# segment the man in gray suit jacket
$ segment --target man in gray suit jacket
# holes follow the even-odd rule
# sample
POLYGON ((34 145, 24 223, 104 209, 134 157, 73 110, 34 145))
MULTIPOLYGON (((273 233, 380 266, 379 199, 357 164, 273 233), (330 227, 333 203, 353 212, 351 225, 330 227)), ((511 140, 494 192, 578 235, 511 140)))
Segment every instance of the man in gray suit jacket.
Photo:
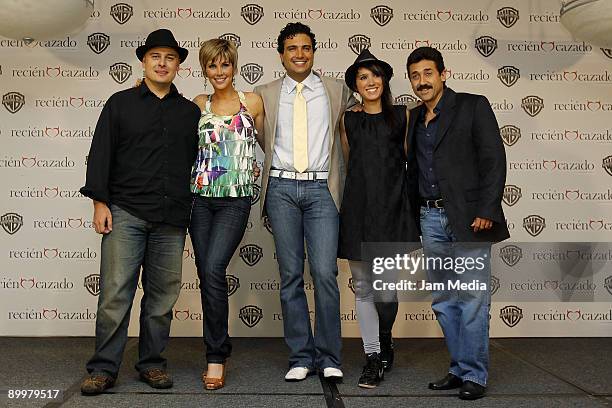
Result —
POLYGON ((316 43, 315 36, 305 24, 290 23, 279 33, 278 44, 280 59, 287 73, 283 78, 255 88, 254 92, 262 97, 265 109, 264 144, 265 159, 262 180, 262 215, 267 213, 274 235, 281 281, 280 292, 285 339, 290 351, 289 370, 284 378, 288 381, 301 381, 317 369, 322 370, 325 377, 331 380, 341 380, 341 335, 337 268, 338 216, 344 184, 344 166, 341 149, 338 124, 341 115, 352 100, 352 93, 343 81, 320 76, 312 70, 316 43), (313 338, 303 278, 304 268, 304 241, 306 242, 310 271, 315 287, 315 334, 313 338))

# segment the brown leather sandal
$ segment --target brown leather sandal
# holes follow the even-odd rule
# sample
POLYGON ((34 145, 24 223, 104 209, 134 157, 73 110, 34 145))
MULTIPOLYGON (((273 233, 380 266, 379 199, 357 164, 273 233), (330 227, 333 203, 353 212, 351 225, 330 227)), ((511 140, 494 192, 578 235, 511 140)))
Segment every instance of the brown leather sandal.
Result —
POLYGON ((206 372, 202 372, 202 379, 206 390, 216 390, 224 387, 225 383, 226 367, 226 362, 223 366, 221 378, 216 378, 208 377, 206 372))

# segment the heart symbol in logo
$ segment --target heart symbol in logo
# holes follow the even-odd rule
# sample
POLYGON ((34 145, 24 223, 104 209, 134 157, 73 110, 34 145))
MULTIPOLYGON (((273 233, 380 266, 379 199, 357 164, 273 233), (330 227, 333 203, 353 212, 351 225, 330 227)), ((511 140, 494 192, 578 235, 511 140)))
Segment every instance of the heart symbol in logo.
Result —
POLYGON ((51 320, 56 319, 58 314, 57 309, 50 309, 52 310, 47 309, 43 309, 43 317, 48 320, 51 320))
POLYGON ((592 230, 598 231, 602 229, 604 226, 604 221, 602 220, 591 220, 593 219, 589 220, 589 228, 592 230))
POLYGON ((57 257, 59 252, 58 248, 45 248, 43 252, 46 259, 53 259, 57 257))
POLYGON ((579 136, 579 134, 578 130, 572 130, 574 131, 566 130, 565 131, 564 136, 566 140, 577 140, 579 136))
POLYGON ((58 66, 56 67, 48 67, 46 68, 46 72, 47 76, 57 77, 59 76, 61 72, 61 68, 58 66))
POLYGON ((544 287, 550 290, 556 290, 558 287, 559 286, 558 281, 552 281, 548 280, 544 282, 544 287))
POLYGON ((36 156, 32 157, 22 157, 22 159, 21 161, 23 166, 29 168, 34 167, 36 163, 36 156))
POLYGON ((575 81, 577 78, 577 71, 564 71, 563 76, 564 80, 567 81, 575 81))
POLYGON ((51 127, 46 127, 45 130, 45 135, 48 137, 53 138, 57 137, 60 133, 60 127, 50 128, 51 127))
POLYGON ((428 40, 415 40, 415 48, 417 48, 423 46, 428 46, 430 45, 430 41, 428 40))
POLYGON ((21 278, 20 281, 20 286, 25 289, 30 289, 34 287, 35 283, 35 282, 34 278, 27 279, 23 278, 21 278))
POLYGON ((437 10, 437 19, 443 22, 449 21, 452 15, 451 9, 446 11, 437 10))
POLYGON ((587 101, 587 106, 590 111, 597 111, 601 109, 601 101, 587 101))
POLYGON ((309 9, 308 12, 308 18, 311 19, 319 19, 322 17, 323 11, 322 9, 314 10, 316 9, 309 9))
POLYGON ((84 98, 82 97, 70 97, 69 102, 72 107, 76 108, 80 108, 84 103, 84 98))
POLYGON ((48 198, 55 198, 58 196, 59 192, 59 187, 56 186, 55 188, 51 188, 45 187, 44 192, 45 196, 48 198))
POLYGON ((69 227, 74 229, 82 227, 83 223, 83 222, 82 218, 70 218, 69 217, 68 222, 69 227))
POLYGON ((190 314, 189 309, 186 310, 175 310, 174 315, 177 320, 182 321, 187 320, 190 314))
POLYGON ((573 201, 578 199, 580 194, 580 190, 566 190, 565 193, 566 199, 571 200, 573 201))
POLYGON ((178 8, 177 13, 179 16, 180 17, 184 19, 187 18, 191 17, 192 13, 192 9, 190 8, 178 8))
POLYGON ((554 170, 557 166, 557 160, 543 160, 543 167, 547 170, 554 170))
POLYGON ((578 320, 581 316, 581 311, 579 310, 571 311, 573 310, 567 310, 566 315, 569 320, 574 321, 578 320))
POLYGON ((549 52, 554 50, 555 46, 555 42, 553 41, 548 42, 544 41, 542 41, 541 44, 541 48, 545 51, 549 52))
POLYGON ((180 78, 183 78, 191 76, 192 72, 192 68, 191 67, 187 67, 183 68, 184 67, 179 67, 177 74, 180 78))
POLYGON ((191 250, 187 248, 186 247, 183 251, 183 259, 188 259, 191 255, 191 250))
POLYGON ((447 79, 451 77, 452 77, 452 70, 450 69, 446 69, 447 73, 446 78, 447 76, 447 79))

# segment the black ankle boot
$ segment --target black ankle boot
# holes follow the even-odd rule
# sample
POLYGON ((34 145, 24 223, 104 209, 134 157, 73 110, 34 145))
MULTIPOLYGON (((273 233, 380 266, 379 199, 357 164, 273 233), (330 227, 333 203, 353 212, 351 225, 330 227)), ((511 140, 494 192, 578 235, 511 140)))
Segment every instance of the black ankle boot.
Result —
POLYGON ((394 360, 394 347, 392 338, 390 334, 386 335, 380 334, 379 337, 381 350, 380 357, 385 371, 391 371, 394 360))
POLYGON ((366 356, 366 364, 363 369, 362 373, 359 379, 358 386, 364 388, 374 388, 379 385, 380 381, 384 380, 384 371, 380 356, 378 353, 372 353, 367 355, 366 356))

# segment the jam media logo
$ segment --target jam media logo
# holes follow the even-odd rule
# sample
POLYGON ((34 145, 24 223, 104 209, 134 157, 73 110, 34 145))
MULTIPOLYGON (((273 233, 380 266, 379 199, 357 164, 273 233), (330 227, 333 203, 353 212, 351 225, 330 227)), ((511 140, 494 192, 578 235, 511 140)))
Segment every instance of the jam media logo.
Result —
POLYGON ((260 261, 263 256, 263 252, 262 248, 255 244, 247 244, 240 248, 239 255, 244 262, 248 265, 252 267, 260 261))
POLYGON ((382 27, 386 25, 390 22, 393 17, 393 9, 385 5, 380 5, 372 8, 371 11, 370 16, 375 23, 382 27))
POLYGON ((493 275, 491 277, 491 281, 490 285, 491 287, 490 292, 491 290, 491 296, 495 295, 498 290, 499 290, 500 286, 500 279, 493 275))
POLYGON ((510 147, 517 143, 521 136, 521 129, 514 125, 505 125, 499 129, 502 140, 506 145, 510 147))
POLYGON ((523 254, 521 248, 515 245, 506 245, 500 249, 499 255, 503 262, 510 267, 514 267, 522 258, 523 254))
POLYGON ((523 219, 523 227, 531 236, 535 237, 539 235, 543 231, 546 226, 545 219, 538 215, 529 215, 523 219))
POLYGON ((604 286, 610 295, 612 295, 612 275, 611 275, 604 280, 604 286))
POLYGON ((119 84, 123 84, 129 79, 132 74, 132 67, 126 63, 122 62, 118 62, 111 65, 109 70, 109 74, 113 80, 119 84))
POLYGON ((496 39, 490 36, 481 36, 475 40, 475 48, 482 56, 487 57, 491 56, 495 51, 498 47, 496 39))
POLYGON ((2 100, 3 105, 10 113, 14 114, 18 112, 25 104, 25 96, 18 92, 9 92, 4 94, 2 100))
POLYGON ((401 94, 395 98, 395 102, 396 104, 407 105, 411 103, 417 103, 418 99, 414 96, 409 94, 401 94))
POLYGON ((263 311, 260 307, 253 305, 248 305, 241 308, 239 314, 240 319, 247 327, 252 328, 260 322, 263 317, 263 311))
POLYGON ((93 33, 89 35, 87 40, 87 44, 92 51, 97 54, 101 54, 107 49, 110 44, 110 38, 107 34, 98 32, 99 33, 93 33))
POLYGON ((348 285, 347 285, 350 290, 355 294, 354 280, 351 276, 348 281, 348 285))
POLYGON ((8 234, 13 235, 23 226, 23 217, 16 213, 11 213, 4 214, 0 218, 0 223, 2 227, 8 234))
POLYGON ((227 295, 228 297, 232 295, 237 291, 240 286, 239 278, 233 275, 226 275, 227 291, 227 295))
POLYGON ((522 196, 521 188, 515 185, 505 185, 502 197, 504 203, 509 206, 514 206, 519 200, 522 196))
POLYGON ((348 45, 351 50, 358 56, 362 51, 371 47, 371 39, 367 36, 363 34, 356 34, 348 38, 348 45))
POLYGON ((268 216, 264 216, 262 222, 264 226, 268 231, 269 233, 273 234, 273 232, 271 224, 268 216))
POLYGON ((219 39, 223 39, 234 43, 237 49, 241 44, 241 40, 240 38, 237 34, 231 33, 225 33, 218 37, 219 39))
POLYGON ((122 25, 126 23, 133 15, 133 8, 131 5, 124 3, 118 3, 110 7, 110 14, 117 23, 122 25))
POLYGON ((612 59, 612 49, 610 48, 600 48, 603 54, 607 57, 611 59, 612 59))
POLYGON ((519 19, 519 11, 512 7, 503 7, 497 11, 497 18, 502 25, 507 28, 514 26, 519 19))
POLYGON ((257 82, 263 77, 264 73, 264 67, 256 63, 248 63, 243 65, 240 70, 240 74, 245 81, 251 85, 253 85, 257 82))
POLYGON ((513 86, 517 82, 520 77, 520 70, 513 66, 504 66, 499 68, 497 77, 505 86, 509 87, 513 86))
POLYGON ((544 102, 542 98, 534 95, 530 95, 523 98, 521 104, 521 106, 523 109, 529 116, 534 117, 538 115, 542 111, 544 107, 544 102))
POLYGON ((261 188, 259 185, 255 184, 252 185, 253 191, 253 193, 251 197, 251 205, 254 205, 259 201, 261 192, 261 188))
POLYGON ((247 4, 241 8, 241 16, 248 24, 253 25, 257 24, 264 16, 264 10, 262 6, 255 4, 247 4))
POLYGON ((94 296, 98 296, 100 293, 100 274, 93 274, 86 276, 84 279, 84 286, 90 294, 94 296))
POLYGON ((514 327, 521 321, 523 317, 523 313, 522 309, 517 306, 511 305, 503 307, 500 311, 500 317, 503 322, 510 328, 514 327))
POLYGON ((612 155, 605 157, 602 162, 602 166, 608 175, 612 176, 612 155))

